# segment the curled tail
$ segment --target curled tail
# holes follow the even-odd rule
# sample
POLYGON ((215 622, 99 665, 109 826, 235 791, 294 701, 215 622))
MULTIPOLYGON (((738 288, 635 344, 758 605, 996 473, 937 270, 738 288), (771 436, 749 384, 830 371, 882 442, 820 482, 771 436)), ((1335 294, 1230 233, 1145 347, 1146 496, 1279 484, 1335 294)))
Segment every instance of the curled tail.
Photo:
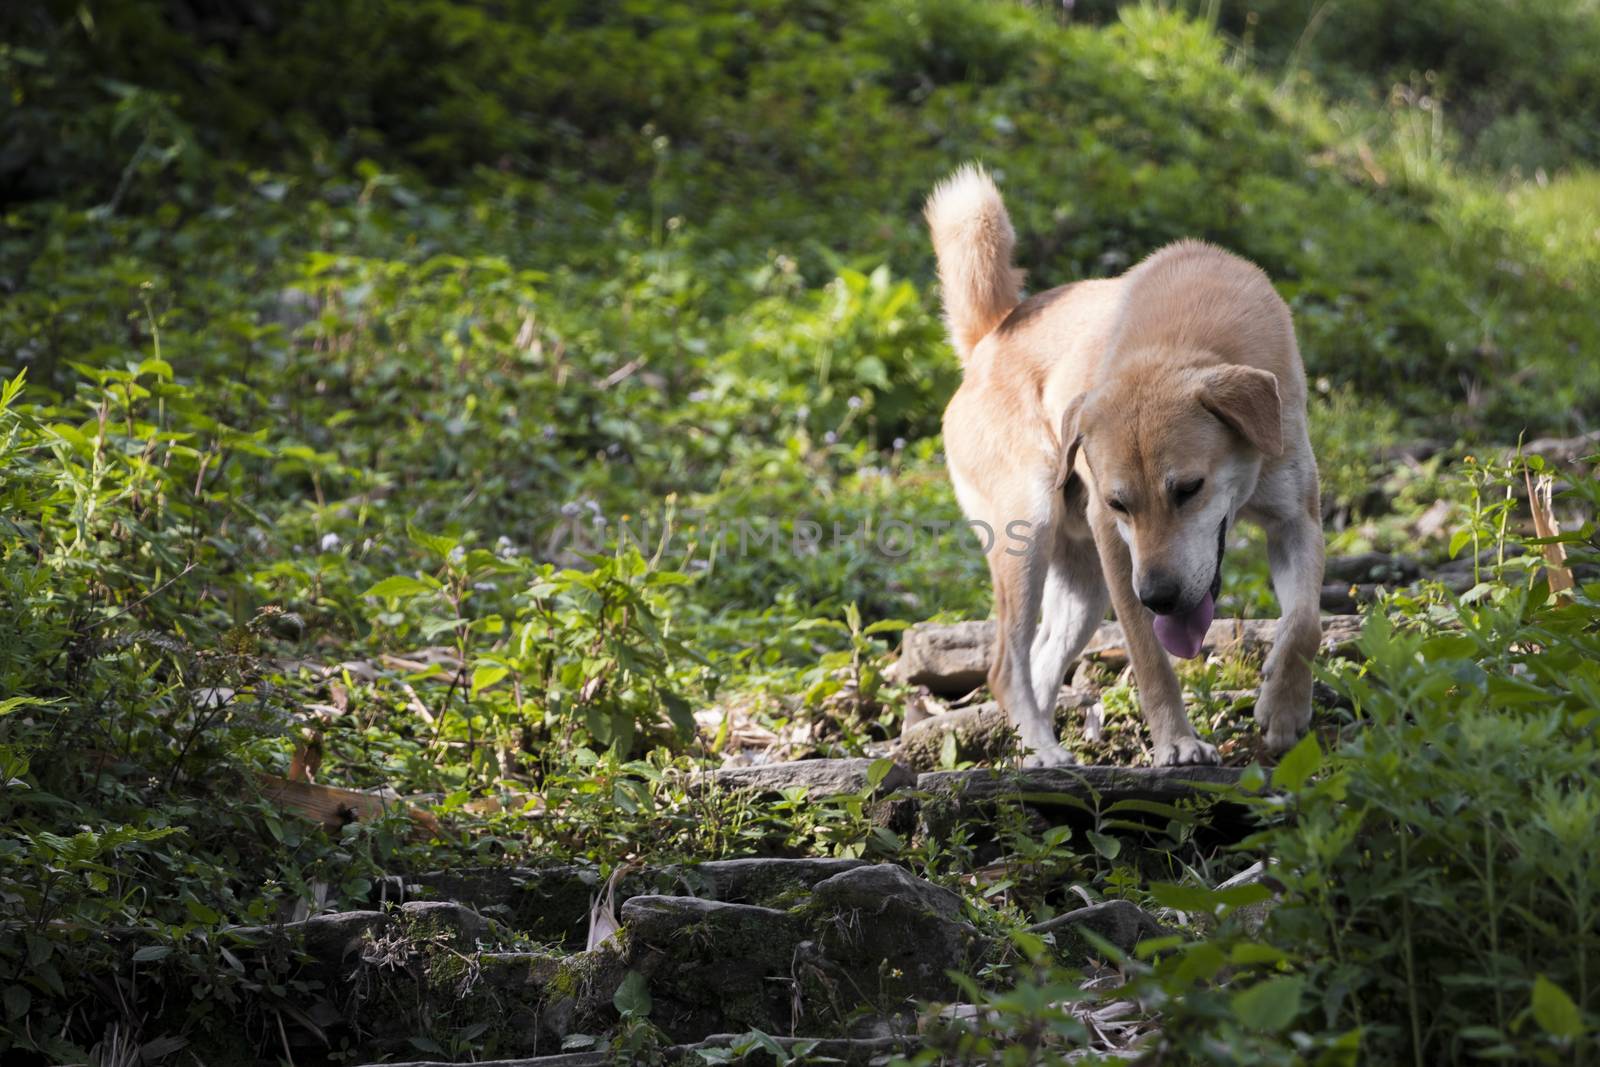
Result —
POLYGON ((997 187, 980 165, 964 165, 935 187, 924 207, 937 259, 946 321, 953 345, 964 364, 979 341, 994 329, 1019 302, 1022 274, 1012 263, 1016 236, 997 187))

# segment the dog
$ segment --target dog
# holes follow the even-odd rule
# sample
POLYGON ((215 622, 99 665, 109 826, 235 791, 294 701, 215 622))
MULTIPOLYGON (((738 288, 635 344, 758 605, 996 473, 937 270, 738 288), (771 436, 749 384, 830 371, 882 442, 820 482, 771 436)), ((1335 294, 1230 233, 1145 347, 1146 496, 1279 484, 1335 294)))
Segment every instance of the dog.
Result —
POLYGON ((1080 653, 1111 605, 1121 622, 1158 766, 1217 763, 1217 749, 1199 738, 1185 715, 1181 690, 1168 655, 1197 657, 1214 613, 1227 534, 1239 518, 1260 524, 1267 536, 1271 580, 1282 611, 1254 713, 1270 751, 1281 755, 1307 730, 1311 713, 1311 661, 1319 645, 1324 554, 1318 474, 1307 430, 1305 377, 1289 309, 1257 266, 1210 244, 1187 239, 1162 248, 1117 278, 1078 281, 1021 299, 1022 274, 1013 263, 1015 233, 998 189, 982 168, 968 164, 935 187, 926 204, 950 339, 963 364, 963 381, 943 415, 944 446, 955 493, 969 521, 989 531, 1026 531, 1026 537, 990 537, 987 551, 998 627, 988 685, 1021 737, 1025 767, 1049 767, 1075 762, 1059 742, 1052 712, 1067 668, 1080 653))

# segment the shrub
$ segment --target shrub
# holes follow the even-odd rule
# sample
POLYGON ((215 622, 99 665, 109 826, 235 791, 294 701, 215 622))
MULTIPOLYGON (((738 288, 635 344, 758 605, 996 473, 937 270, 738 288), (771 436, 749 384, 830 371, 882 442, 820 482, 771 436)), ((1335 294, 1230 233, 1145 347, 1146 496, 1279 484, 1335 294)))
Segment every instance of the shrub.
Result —
MULTIPOLYGON (((1353 702, 1358 724, 1324 757, 1313 734, 1271 774, 1280 794, 1255 801, 1271 822, 1249 845, 1271 863, 1269 882, 1281 895, 1258 937, 1239 921, 1239 908, 1271 895, 1262 883, 1235 891, 1157 890, 1157 898, 1199 914, 1221 914, 1224 932, 1157 962, 1143 979, 1165 1007, 1164 1040, 1194 1063, 1462 1063, 1493 1059, 1524 1063, 1579 1063, 1592 1056, 1600 1009, 1594 958, 1600 950, 1600 875, 1587 844, 1600 829, 1596 706, 1600 706, 1600 635, 1593 583, 1571 597, 1552 598, 1543 577, 1515 555, 1505 571, 1458 598, 1437 594, 1390 600, 1389 611, 1370 614, 1361 642, 1364 663, 1331 679, 1353 702)), ((1593 520, 1564 538, 1576 564, 1595 562, 1597 527, 1593 520)), ((1591 510, 1600 492, 1591 482, 1576 491, 1591 510)))

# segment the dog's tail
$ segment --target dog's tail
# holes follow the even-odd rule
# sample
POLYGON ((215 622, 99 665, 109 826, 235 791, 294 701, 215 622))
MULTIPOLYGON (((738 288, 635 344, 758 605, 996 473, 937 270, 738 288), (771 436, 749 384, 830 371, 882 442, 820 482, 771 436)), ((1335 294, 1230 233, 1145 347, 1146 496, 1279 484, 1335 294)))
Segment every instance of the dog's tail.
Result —
POLYGON ((1016 236, 997 187, 980 165, 964 165, 935 187, 924 207, 937 259, 946 321, 953 345, 964 364, 979 341, 993 330, 1019 302, 1023 273, 1012 264, 1016 236))

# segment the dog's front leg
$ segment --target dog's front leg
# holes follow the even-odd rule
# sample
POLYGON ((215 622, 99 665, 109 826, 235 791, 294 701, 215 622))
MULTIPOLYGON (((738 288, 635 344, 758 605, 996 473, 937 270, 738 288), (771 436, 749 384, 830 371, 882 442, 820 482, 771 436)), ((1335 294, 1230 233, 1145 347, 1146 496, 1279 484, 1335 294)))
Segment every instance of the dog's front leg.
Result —
POLYGON ((1091 521, 1115 615, 1120 623, 1134 670, 1141 704, 1152 739, 1153 763, 1158 766, 1185 764, 1212 764, 1220 761, 1215 747, 1199 739, 1185 713, 1180 685, 1167 654, 1156 639, 1149 611, 1140 603, 1133 586, 1131 556, 1108 511, 1097 502, 1090 506, 1091 521))
POLYGON ((1288 750, 1306 732, 1311 716, 1312 661, 1321 641, 1320 594, 1324 571, 1324 543, 1317 512, 1309 507, 1263 523, 1268 539, 1268 558, 1273 586, 1281 607, 1281 617, 1276 630, 1273 648, 1264 665, 1262 685, 1255 711, 1256 721, 1264 733, 1269 750, 1278 755, 1288 750))

